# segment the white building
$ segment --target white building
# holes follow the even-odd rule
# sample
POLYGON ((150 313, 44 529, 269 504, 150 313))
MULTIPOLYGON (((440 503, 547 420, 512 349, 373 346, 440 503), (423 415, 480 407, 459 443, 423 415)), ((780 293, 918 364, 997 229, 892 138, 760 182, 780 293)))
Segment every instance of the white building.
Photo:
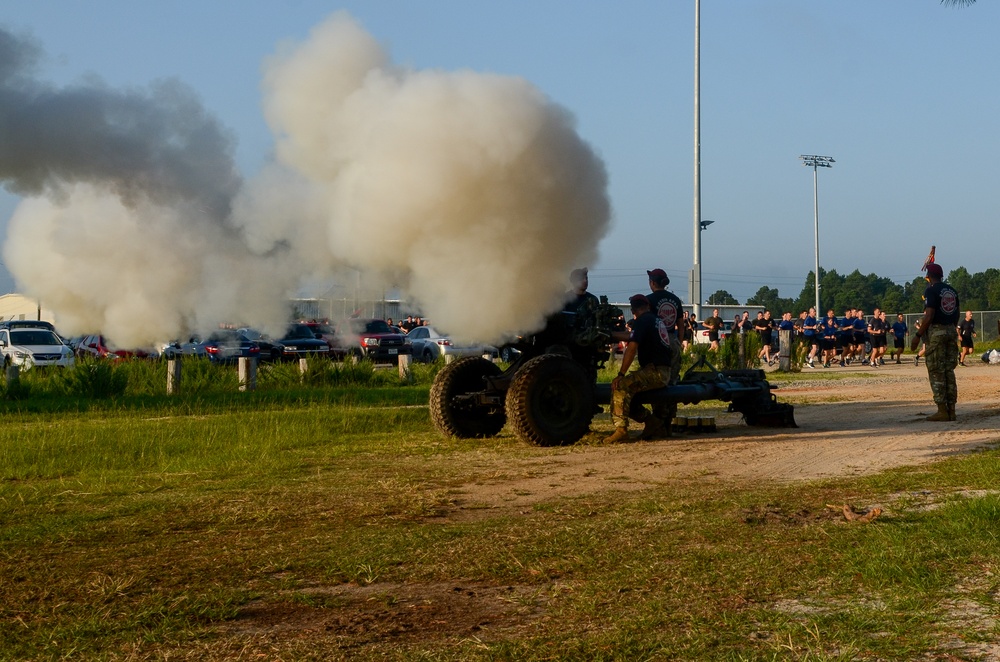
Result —
POLYGON ((40 302, 16 293, 0 295, 0 321, 12 320, 44 320, 55 324, 55 314, 50 310, 43 308, 40 302))

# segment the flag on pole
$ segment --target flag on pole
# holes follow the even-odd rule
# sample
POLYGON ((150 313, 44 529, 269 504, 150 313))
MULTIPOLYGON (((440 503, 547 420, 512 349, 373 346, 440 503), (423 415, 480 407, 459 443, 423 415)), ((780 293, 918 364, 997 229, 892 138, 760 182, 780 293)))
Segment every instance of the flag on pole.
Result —
POLYGON ((936 246, 932 245, 929 254, 926 259, 921 268, 922 271, 926 271, 929 265, 935 263, 935 252, 936 246))

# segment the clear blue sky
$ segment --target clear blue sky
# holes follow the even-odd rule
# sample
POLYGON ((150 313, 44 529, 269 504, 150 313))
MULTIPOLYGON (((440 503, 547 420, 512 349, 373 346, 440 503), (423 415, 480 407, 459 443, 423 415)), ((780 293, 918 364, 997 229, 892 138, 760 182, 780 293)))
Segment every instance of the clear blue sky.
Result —
MULTIPOLYGON (((813 263, 813 172, 800 164, 799 154, 827 154, 837 159, 833 169, 819 172, 821 265, 827 270, 874 272, 902 283, 915 277, 931 243, 946 271, 961 264, 973 272, 1000 265, 997 228, 1000 169, 999 3, 983 0, 968 8, 945 7, 936 0, 702 0, 702 217, 716 221, 703 235, 704 295, 724 288, 743 301, 763 285, 778 288, 782 296, 797 296, 813 263)), ((273 141, 260 111, 260 63, 284 38, 300 39, 335 9, 345 9, 387 47, 396 61, 418 68, 471 69, 525 77, 577 117, 579 132, 606 161, 615 220, 591 272, 591 289, 619 300, 646 288, 645 269, 664 266, 672 278, 672 288, 685 298, 692 260, 693 190, 693 0, 595 2, 518 0, 488 3, 459 0, 314 2, 213 1, 133 2, 106 0, 73 3, 6 0, 1 22, 6 29, 38 39, 48 57, 38 78, 59 86, 95 75, 113 87, 142 86, 158 78, 177 77, 195 89, 204 103, 238 138, 237 162, 247 176, 257 171, 266 160, 273 141)), ((4 192, 0 196, 0 233, 18 200, 4 192)), ((16 286, 0 266, 0 294, 16 286)))

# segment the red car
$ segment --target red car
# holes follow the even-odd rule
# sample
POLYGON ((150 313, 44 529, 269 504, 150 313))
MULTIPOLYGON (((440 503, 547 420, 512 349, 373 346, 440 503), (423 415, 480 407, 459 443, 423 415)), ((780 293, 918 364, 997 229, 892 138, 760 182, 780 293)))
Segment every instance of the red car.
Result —
POLYGON ((143 349, 121 349, 108 342, 106 337, 102 335, 89 335, 83 337, 76 346, 76 353, 79 358, 91 357, 95 358, 116 360, 121 359, 155 359, 160 356, 156 351, 143 349))

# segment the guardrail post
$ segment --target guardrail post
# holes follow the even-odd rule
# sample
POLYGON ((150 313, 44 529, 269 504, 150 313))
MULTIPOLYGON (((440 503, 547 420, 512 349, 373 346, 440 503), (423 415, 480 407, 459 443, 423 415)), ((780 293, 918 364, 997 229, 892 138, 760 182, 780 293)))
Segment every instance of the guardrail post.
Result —
POLYGON ((411 355, 407 354, 400 354, 398 357, 398 369, 400 380, 409 380, 411 375, 410 372, 410 365, 411 355))
POLYGON ((5 366, 5 377, 8 387, 15 387, 19 382, 20 370, 19 366, 13 363, 11 363, 5 366))
POLYGON ((308 371, 308 359, 304 357, 299 357, 299 365, 300 377, 303 382, 308 371))
POLYGON ((792 338, 792 334, 791 330, 785 329, 778 330, 779 338, 779 370, 787 372, 791 370, 791 357, 793 345, 792 338))
POLYGON ((167 376, 166 391, 168 395, 174 394, 179 391, 181 379, 181 361, 176 358, 170 358, 167 362, 167 376))
POLYGON ((239 357, 238 362, 238 370, 239 390, 242 392, 256 390, 256 373, 257 363, 253 358, 247 357, 239 357))

